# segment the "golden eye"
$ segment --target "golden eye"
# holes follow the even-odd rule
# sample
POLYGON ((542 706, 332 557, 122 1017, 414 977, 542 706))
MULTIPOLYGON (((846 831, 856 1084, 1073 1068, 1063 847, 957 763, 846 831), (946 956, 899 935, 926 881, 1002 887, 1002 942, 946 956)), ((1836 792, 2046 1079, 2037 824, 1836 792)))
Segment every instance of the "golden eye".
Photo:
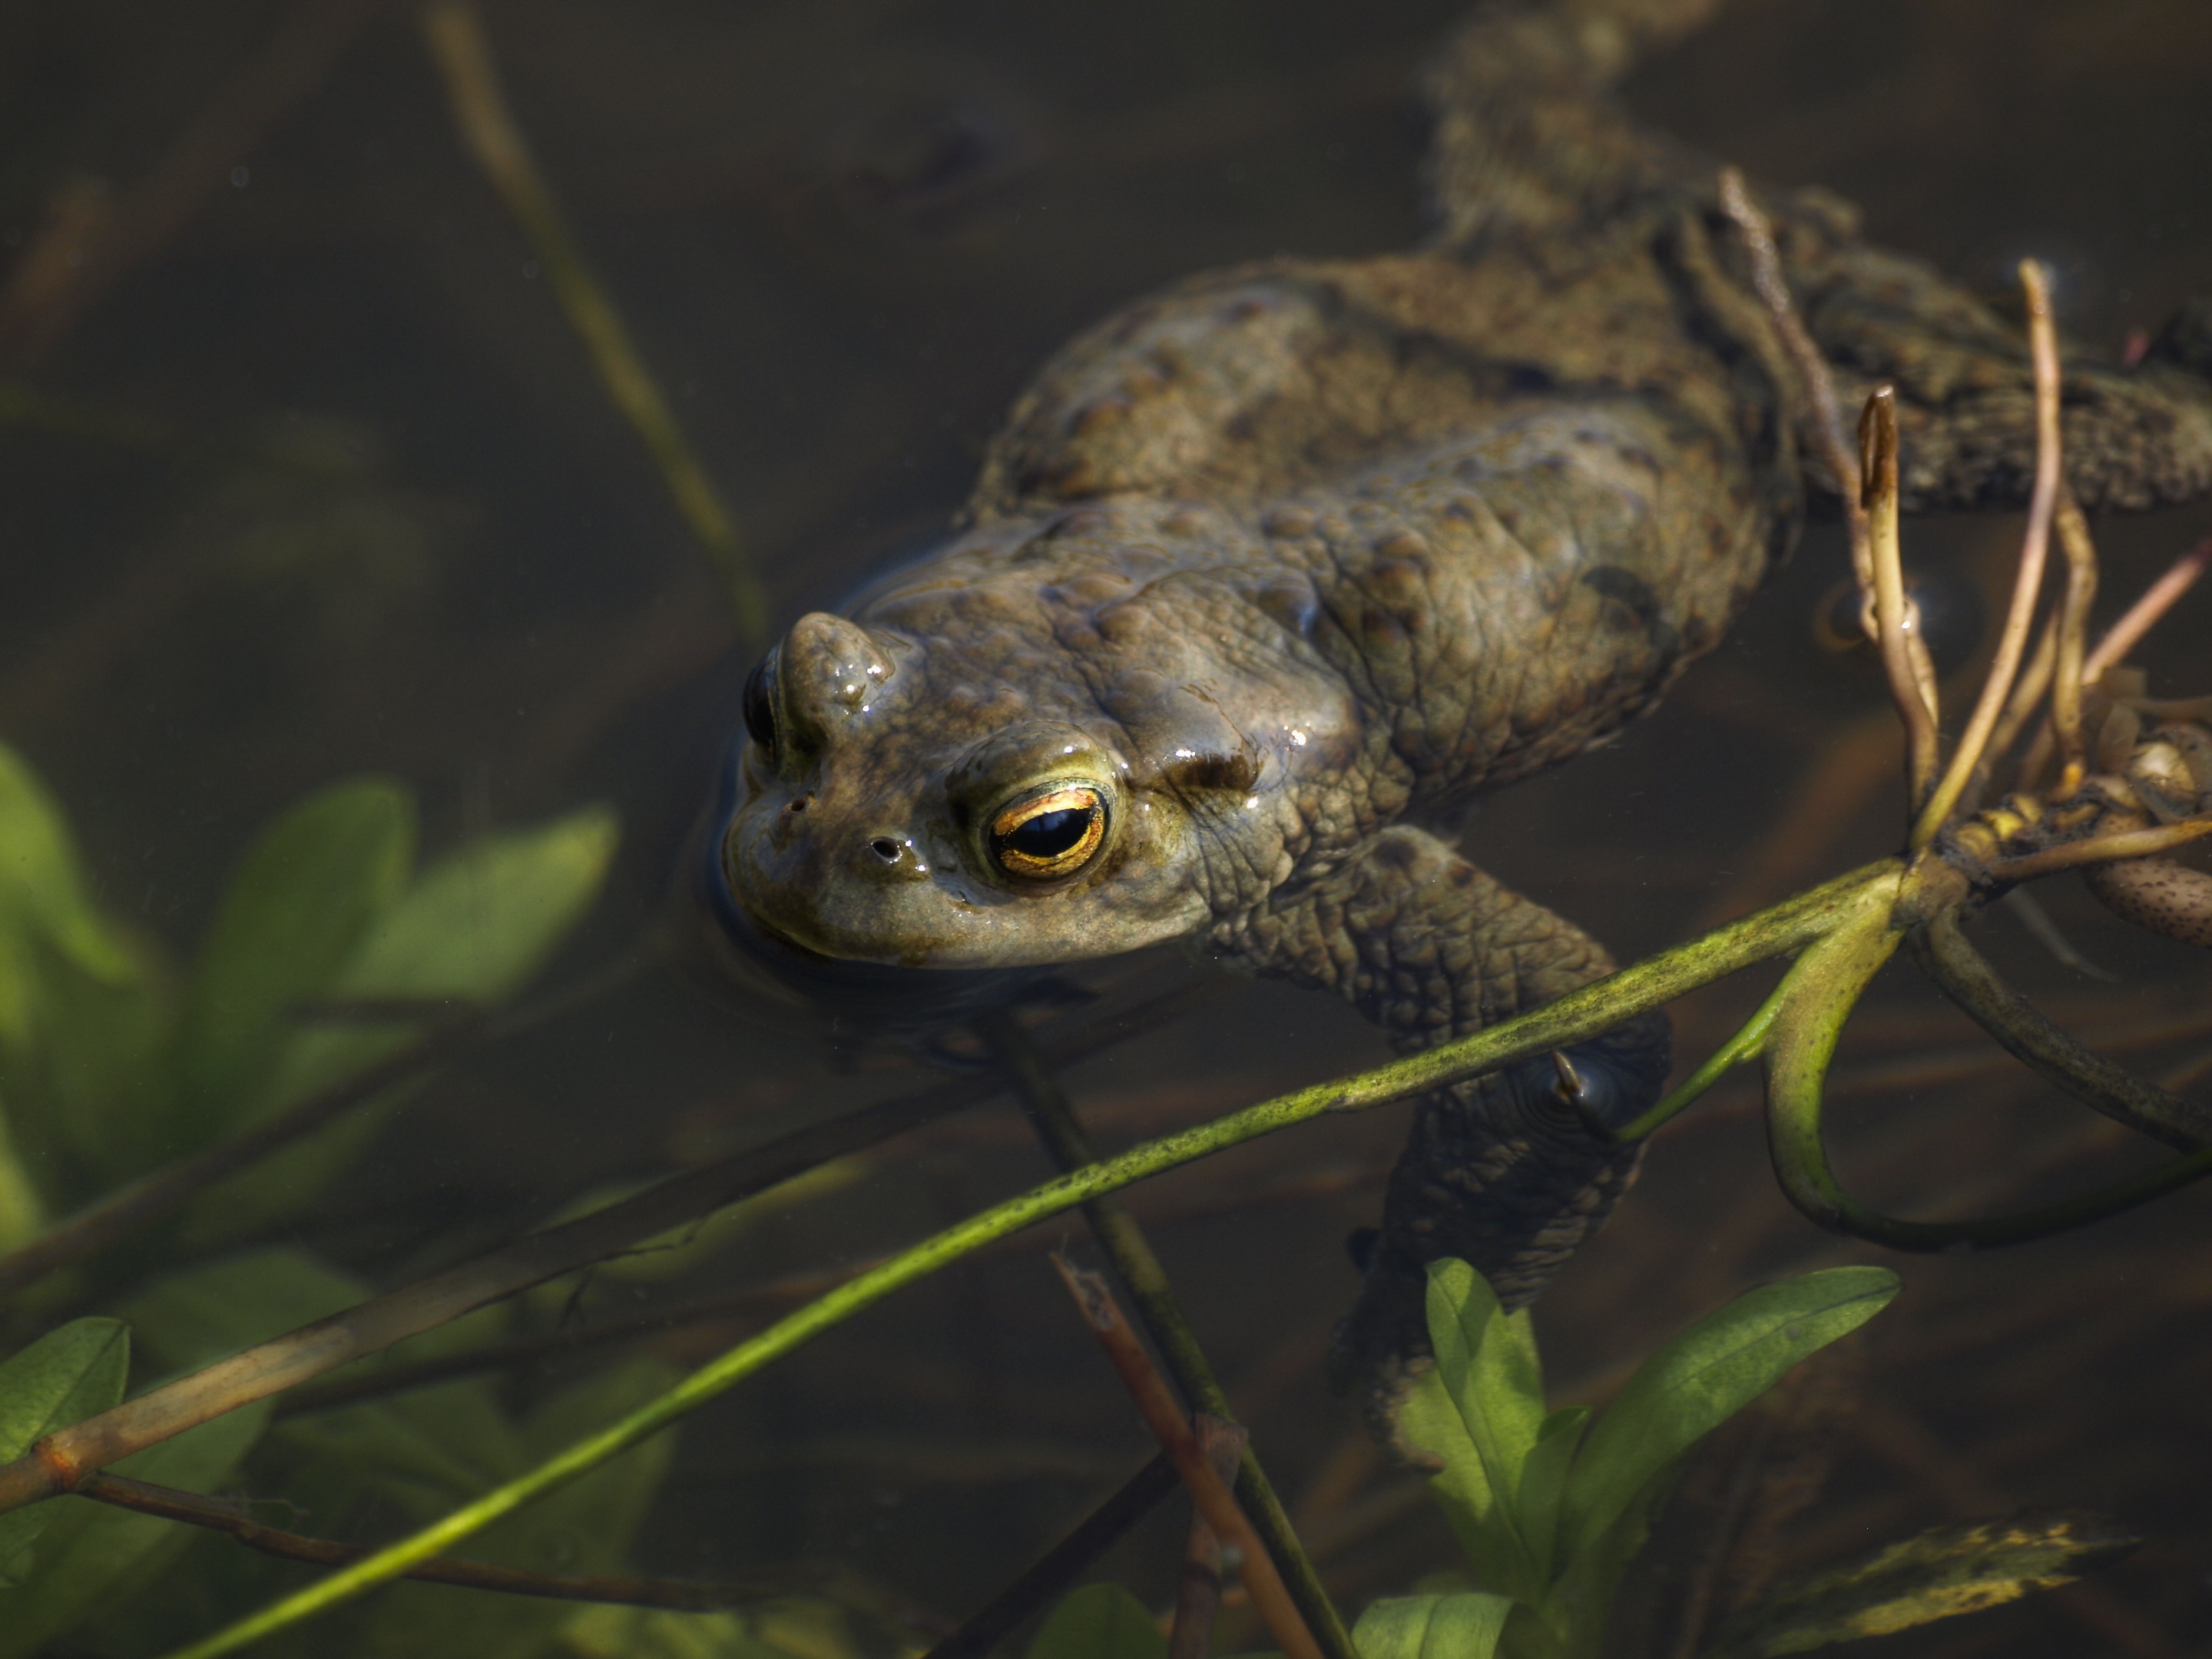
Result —
POLYGON ((1065 785, 1020 799, 1001 809, 989 824, 988 844, 993 859, 1006 874, 1030 879, 1053 879, 1073 873, 1091 860, 1103 842, 1106 826, 1105 803, 1097 789, 1086 785, 1065 785))

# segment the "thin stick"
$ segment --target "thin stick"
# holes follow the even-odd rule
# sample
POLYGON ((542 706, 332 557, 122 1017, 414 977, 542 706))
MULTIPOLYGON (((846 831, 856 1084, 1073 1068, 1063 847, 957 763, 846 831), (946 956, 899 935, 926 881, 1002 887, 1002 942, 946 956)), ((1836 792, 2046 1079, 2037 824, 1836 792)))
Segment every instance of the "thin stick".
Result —
MULTIPOLYGON (((1179 1388, 1197 1409, 1228 1423, 1237 1420, 1225 1392, 1182 1311, 1162 1264, 1133 1215, 1116 1199, 1101 1198, 1084 1206, 1085 1216, 1179 1388)), ((1350 1635, 1255 1450, 1247 1443, 1240 1452, 1237 1491, 1309 1625, 1332 1659, 1358 1659, 1350 1635)), ((1097 1155, 1048 1066, 1018 1024, 1000 1014, 978 1021, 979 1028, 1005 1065, 1037 1133, 1059 1169, 1065 1172, 1096 1164, 1097 1155)))
POLYGON ((642 440, 683 516, 721 582, 745 648, 757 653, 767 643, 769 607, 726 505, 697 459, 611 301, 589 266, 508 107, 480 15, 470 0, 430 0, 421 14, 424 36, 444 80, 457 124, 476 161, 502 198, 541 264, 569 323, 582 340, 611 399, 642 440))
MULTIPOLYGON (((1998 758, 2008 749, 2039 707, 2056 671, 2059 633, 2063 615, 2055 612, 2047 617, 2036 646, 1978 763, 1974 777, 1954 810, 1961 817, 1979 810, 1998 758)), ((2018 790, 2032 787, 2047 757, 2049 730, 2046 722, 2022 759, 2014 785, 2018 790)))
POLYGON ((2005 628, 1978 700, 1943 778, 1917 821, 1910 843, 1916 850, 1927 845, 1943 827, 1980 761, 1990 737, 2008 700, 2027 645, 2046 562, 2051 524, 2063 473, 2059 411, 2060 367, 2045 274, 2037 261, 2023 260, 2019 269, 2027 302, 2031 346, 2034 368, 2037 431, 2037 471, 2014 590, 2005 628))
POLYGON ((2147 634, 2212 565, 2212 538, 2208 538, 2179 558, 2105 635, 2082 664, 2081 675, 2084 684, 2094 685, 2106 669, 2122 662, 2147 634))
MULTIPOLYGON (((1222 1590, 1223 1542, 1204 1514, 1194 1510, 1191 1517, 1169 1641, 1169 1659, 1210 1659, 1222 1590)), ((1218 1479, 1226 1484, 1233 1480, 1249 1435, 1243 1427, 1201 1411, 1194 1420, 1200 1447, 1218 1479)))
POLYGON ((1739 228, 1751 258, 1754 283, 1803 382, 1814 437, 1832 472, 1850 532, 1855 571, 1862 592, 1872 592, 1874 578, 1869 526, 1856 458, 1848 440, 1828 364, 1804 325, 1790 293, 1769 221, 1750 198, 1741 170, 1729 166, 1720 172, 1719 188, 1723 209, 1739 228))
POLYGON ((1934 672, 1918 633, 1909 629, 1909 601, 1904 588, 1899 526, 1899 443, 1893 388, 1884 385, 1869 396, 1859 427, 1863 506, 1867 509, 1875 634, 1892 697, 1907 733, 1911 800, 1917 805, 1925 800, 1938 763, 1938 709, 1934 672))
POLYGON ((980 1659, 1025 1620, 1053 1600, 1181 1484, 1165 1450, 1155 1454, 1128 1481, 988 1603, 927 1651, 922 1659, 980 1659))
POLYGON ((1227 1485, 1218 1476, 1167 1385, 1123 1319, 1103 1277, 1076 1267, 1055 1253, 1054 1263, 1147 1425, 1166 1451, 1200 1513, 1224 1542, 1240 1553, 1238 1572, 1256 1611, 1287 1659, 1322 1659, 1320 1647, 1307 1628, 1262 1543, 1236 1504, 1227 1485))
MULTIPOLYGON (((455 1558, 436 1556, 410 1569, 404 1577, 415 1580, 534 1597, 691 1611, 712 1611, 732 1606, 738 1597, 732 1589, 708 1583, 629 1575, 550 1575, 455 1558)), ((234 1501, 219 1500, 103 1472, 89 1477, 77 1487, 78 1495, 106 1504, 225 1534, 243 1546, 278 1559, 328 1566, 348 1565, 374 1553, 374 1547, 318 1538, 264 1525, 250 1519, 234 1501)))
POLYGON ((2087 522, 2070 490, 2062 487, 2055 514, 2060 543, 2068 564, 2068 578, 2061 610, 2054 678, 2051 685, 2051 716, 2060 757, 2070 776, 2076 776, 2084 750, 2081 729, 2084 656, 2088 616, 2098 586, 2098 556, 2087 522))
MULTIPOLYGON (((471 1261, 292 1332, 155 1389, 50 1437, 16 1462, 0 1468, 0 1510, 70 1488, 76 1478, 228 1411, 283 1391, 496 1301, 503 1299, 817 1167, 991 1097, 1005 1085, 996 1073, 951 1079, 801 1130, 675 1176, 615 1205, 534 1234, 471 1261)), ((1063 1040, 1054 1052, 1062 1061, 1105 1048, 1144 1028, 1176 999, 1173 993, 1063 1040)))

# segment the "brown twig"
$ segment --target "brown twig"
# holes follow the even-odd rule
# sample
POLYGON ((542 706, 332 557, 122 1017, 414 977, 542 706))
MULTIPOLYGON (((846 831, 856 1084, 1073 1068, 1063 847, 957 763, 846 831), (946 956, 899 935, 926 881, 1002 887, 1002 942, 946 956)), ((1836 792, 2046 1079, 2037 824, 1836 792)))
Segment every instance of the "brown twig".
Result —
POLYGON ((2094 684, 2106 670, 2123 661, 2148 633, 2212 565, 2212 538, 2208 538, 2176 561, 2106 632, 2082 663, 2081 676, 2085 684, 2094 684))
POLYGON ((1863 592, 1872 592, 1874 580, 1869 526, 1856 457, 1849 441, 1827 361, 1807 329, 1791 298, 1768 219, 1750 197, 1741 171, 1730 166, 1722 170, 1718 185, 1723 210, 1738 228, 1751 257, 1753 283, 1803 382, 1814 435, 1832 474, 1850 531, 1855 572, 1863 592))
MULTIPOLYGON (((1236 1421, 1228 1397, 1183 1313, 1161 1263, 1135 1219, 1121 1202, 1109 1197, 1085 1206, 1085 1217, 1183 1394, 1200 1411, 1230 1423, 1236 1421)), ((1348 1632, 1255 1450, 1247 1443, 1241 1451, 1236 1487, 1280 1574, 1284 1577, 1307 1625, 1322 1642, 1330 1659, 1358 1659, 1348 1632)), ((1006 1066, 1036 1132, 1059 1169, 1068 1171, 1096 1162, 1096 1153, 1047 1063, 1018 1024, 1000 1014, 977 1022, 982 1033, 1006 1066)))
POLYGON ((2037 471, 2014 592, 2005 626, 1979 697, 1946 772, 1915 823, 1911 844, 1917 849, 1928 844, 1944 826, 1980 762, 1991 733, 2009 698, 2033 623, 2047 557, 2051 528, 2063 475, 2059 412, 2060 371, 2057 337, 2045 271, 2034 260, 2023 260, 2019 271, 2027 298, 2034 374, 2037 429, 2037 471))
POLYGON ((1073 1266, 1055 1253, 1054 1263, 1147 1425, 1165 1450, 1195 1504, 1221 1540, 1239 1553, 1238 1572, 1254 1606, 1287 1659, 1322 1659, 1322 1650, 1306 1626, 1260 1538, 1239 1509, 1226 1484, 1216 1474, 1168 1386, 1124 1320, 1103 1278, 1073 1266))
POLYGON ((1164 1449, 1156 1455, 1074 1529, 1022 1573, 988 1604, 931 1648, 922 1659, 981 1659, 1025 1620, 1061 1593, 1075 1578, 1179 1486, 1175 1467, 1164 1449))
MULTIPOLYGON (((1203 1513, 1194 1510, 1191 1517, 1169 1641, 1169 1659, 1209 1659, 1222 1593, 1222 1570, 1224 1565, 1222 1542, 1203 1513)), ((1194 1419, 1199 1444, 1217 1477, 1225 1484, 1233 1480, 1249 1434, 1244 1428, 1201 1411, 1194 1419)))
POLYGON ((570 325, 582 341, 609 395, 648 450, 675 503, 720 580, 746 649, 756 653, 766 646, 769 617, 766 599, 725 503, 698 460, 617 311, 588 264, 508 106, 479 13, 468 0, 430 0, 421 14, 424 36, 445 82, 457 125, 475 161, 501 198, 541 264, 570 325))
MULTIPOLYGON (((90 1473, 232 1409, 276 1394, 474 1310, 577 1269, 676 1226, 984 1099, 1005 1086, 998 1074, 957 1078, 784 1136, 663 1182, 617 1204, 534 1234, 471 1261, 244 1351, 48 1436, 23 1456, 0 1467, 0 1511, 72 1489, 90 1473)), ((1180 1011, 1187 998, 1175 991, 1064 1038, 1054 1051, 1060 1064, 1109 1046, 1180 1011)))
MULTIPOLYGON (((698 1612, 726 1608, 738 1602, 742 1593, 724 1586, 634 1575, 552 1575, 460 1559, 439 1556, 413 1567, 404 1576, 419 1581, 535 1597, 698 1612)), ((225 1534, 243 1546, 278 1559, 326 1566, 344 1566, 374 1553, 376 1547, 314 1537, 254 1522, 236 1501, 216 1499, 101 1472, 88 1477, 76 1487, 77 1495, 112 1506, 225 1534)))

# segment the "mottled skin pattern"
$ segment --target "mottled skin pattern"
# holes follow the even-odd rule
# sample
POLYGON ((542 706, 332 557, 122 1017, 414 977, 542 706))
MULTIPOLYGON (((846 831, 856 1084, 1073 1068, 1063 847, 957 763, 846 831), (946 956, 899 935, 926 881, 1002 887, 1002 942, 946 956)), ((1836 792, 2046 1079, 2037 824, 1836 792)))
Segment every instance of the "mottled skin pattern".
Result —
MULTIPOLYGON (((1472 795, 1553 764, 1613 734, 1716 641, 1833 483, 1800 459, 1801 394, 1716 204, 1715 164, 1635 130, 1604 92, 1639 50, 1700 21, 1711 0, 1486 6, 1444 46, 1429 71, 1437 236, 1417 252, 1352 262, 1278 260, 1191 279, 1111 319, 1066 347, 1023 398, 990 450, 963 530, 835 617, 805 617, 768 660, 720 860, 735 904, 759 933, 825 957, 927 969, 1002 969, 1105 955, 1182 937, 1232 968, 1337 992, 1411 1050, 1475 1030, 1607 972, 1607 953, 1573 925, 1490 879, 1441 836, 1472 795), (994 817, 1027 790, 1085 787, 1108 825, 1097 854, 1065 879, 1018 880, 993 861, 994 817)), ((1583 1113, 1561 1104, 1547 1064, 1447 1091, 1423 1102, 1337 1356, 1382 1419, 1422 1354, 1421 1264, 1443 1253, 1471 1260, 1516 1304, 1603 1218, 1634 1166, 1589 1120, 1623 1121, 1656 1095, 1668 1066, 1662 1023, 1621 1030, 1574 1055, 1592 1090, 1583 1113)), ((1793 284, 1847 394, 1884 378, 1899 385, 1910 506, 2014 504, 2032 475, 2031 372, 2018 331, 1921 264, 1860 245, 1848 207, 1817 194, 1767 198, 1793 284)), ((2071 484, 2091 509, 2177 502, 2212 485, 2212 308, 2199 306, 2131 372, 2072 354, 2065 420, 2071 484)))

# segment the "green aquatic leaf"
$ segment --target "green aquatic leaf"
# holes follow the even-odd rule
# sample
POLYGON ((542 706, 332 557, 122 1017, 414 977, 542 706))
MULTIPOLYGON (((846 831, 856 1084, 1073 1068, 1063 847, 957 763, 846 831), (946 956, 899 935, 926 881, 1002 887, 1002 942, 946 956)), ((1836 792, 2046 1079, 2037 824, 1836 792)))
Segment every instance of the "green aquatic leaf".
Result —
MULTIPOLYGON (((28 1659, 46 1650, 48 1642, 96 1616, 106 1616, 151 1585, 173 1556, 194 1540, 194 1528, 72 1496, 36 1506, 56 1513, 34 1547, 33 1562, 22 1586, 0 1599, 0 1659, 28 1659)), ((230 1478, 267 1423, 272 1402, 264 1401, 218 1417, 115 1464, 116 1474, 202 1494, 230 1478)))
POLYGON ((1045 1620, 1027 1650, 1027 1659, 1165 1659, 1167 1642, 1150 1613, 1128 1590, 1115 1583, 1091 1583, 1077 1589, 1061 1600, 1045 1620))
MULTIPOLYGON (((490 1005, 511 996, 539 967, 597 897, 618 837, 614 816, 592 807, 538 828, 481 837, 432 866, 380 916, 324 991, 330 1000, 450 1000, 456 1004, 490 1005)), ((354 1159, 381 1126, 382 1110, 374 1106, 355 1111, 320 1133, 202 1197, 187 1217, 185 1234, 196 1242, 222 1239, 292 1212, 314 1199, 354 1159)), ((301 1031, 284 1045, 264 1108, 274 1110, 352 1077, 412 1038, 418 1024, 301 1031)), ((386 1095, 384 1109, 404 1098, 404 1089, 386 1095)))
POLYGON ((287 1008, 321 995, 353 957, 372 925, 398 899, 412 873, 416 813, 412 796, 397 783, 373 777, 337 784, 296 805, 269 827, 243 860, 203 943, 187 997, 177 1058, 196 1145, 248 1115, 295 1027, 286 1018, 287 1008))
POLYGON ((1443 1259, 1429 1265, 1426 1315, 1436 1361, 1434 1370, 1417 1381, 1400 1419, 1409 1442, 1443 1466, 1431 1480, 1483 1583, 1509 1595, 1533 1600, 1543 1593, 1547 1562, 1534 1554, 1523 1533, 1519 1498, 1523 1467, 1546 1425, 1540 1362, 1527 1312, 1506 1315, 1482 1277, 1462 1261, 1443 1259))
POLYGON ((9 1124, 4 1093, 0 1093, 0 1253, 10 1252, 35 1237, 45 1229, 47 1210, 38 1187, 16 1148, 9 1124))
POLYGON ((1597 1546, 1610 1530, 1651 1497, 1651 1481, 1695 1442, 1772 1386, 1791 1366, 1865 1322, 1895 1297, 1900 1281, 1885 1267, 1854 1267, 1820 1271, 1749 1291, 1668 1342, 1640 1366, 1591 1431, 1569 1477, 1562 1520, 1568 1559, 1597 1546))
POLYGON ((1505 1596, 1474 1592, 1448 1595, 1425 1595, 1382 1599, 1370 1605, 1359 1617, 1352 1636, 1361 1659, 1492 1659, 1515 1604, 1505 1596))
POLYGON ((2008 1602, 2034 1592, 2065 1584, 2130 1553, 2140 1541, 2101 1516, 2081 1513, 2027 1511, 2003 1520, 1942 1525, 1849 1563, 1785 1582, 1723 1627, 1705 1659, 1765 1659, 1892 1632, 2008 1602))
POLYGON ((134 954, 94 903, 67 820, 25 761, 11 748, 0 743, 0 1048, 26 1047, 32 1040, 41 1001, 35 945, 42 944, 96 980, 125 983, 136 975, 134 954))
MULTIPOLYGON (((112 1319, 84 1317, 49 1333, 0 1365, 0 1462, 20 1456, 41 1436, 119 1403, 126 1384, 130 1347, 129 1328, 112 1319)), ((56 1505, 46 1502, 0 1515, 0 1588, 19 1582, 27 1552, 54 1517, 56 1505)))
POLYGON ((1572 1467, 1592 1413, 1586 1407, 1569 1407, 1551 1413, 1543 1422, 1535 1443, 1523 1462, 1517 1500, 1521 1534, 1540 1572, 1548 1580, 1553 1570, 1560 1511, 1572 1467))

